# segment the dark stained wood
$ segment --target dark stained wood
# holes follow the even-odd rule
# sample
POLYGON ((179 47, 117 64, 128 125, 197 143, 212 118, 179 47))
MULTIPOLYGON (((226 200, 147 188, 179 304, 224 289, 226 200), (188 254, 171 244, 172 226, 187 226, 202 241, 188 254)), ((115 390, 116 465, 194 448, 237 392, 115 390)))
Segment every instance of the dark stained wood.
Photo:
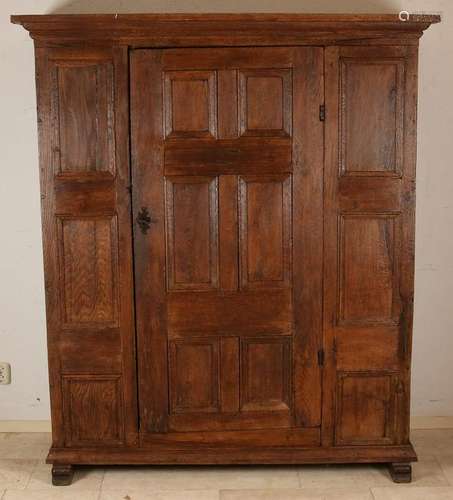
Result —
POLYGON ((338 373, 335 440, 337 445, 363 445, 394 444, 395 422, 395 407, 394 388, 396 384, 396 376, 392 373, 373 372, 369 371, 363 372, 342 372, 338 373))
POLYGON ((322 333, 323 259, 323 195, 324 125, 319 119, 319 107, 324 101, 324 55, 321 47, 308 52, 297 48, 293 80, 294 90, 293 113, 296 118, 293 124, 293 200, 292 263, 293 285, 292 290, 295 336, 293 344, 294 389, 295 421, 298 426, 320 427, 321 423, 322 393, 320 389, 322 372, 318 357, 323 345, 322 333))
POLYGON ((327 151, 326 155, 325 226, 325 333, 332 355, 326 376, 324 410, 327 416, 323 422, 325 442, 350 443, 361 441, 365 443, 390 442, 394 444, 406 444, 409 439, 409 370, 407 337, 411 335, 413 294, 414 221, 413 216, 415 168, 415 121, 416 51, 408 47, 331 48, 327 50, 326 74, 327 108, 333 110, 326 124, 327 151), (361 143, 362 137, 350 131, 363 129, 365 135, 372 133, 367 127, 369 116, 363 117, 359 103, 352 95, 366 93, 372 121, 377 119, 380 124, 375 130, 373 138, 361 143), (344 418, 345 388, 352 393, 344 418), (376 66, 383 68, 380 77, 371 77, 376 66), (371 198, 365 198, 372 186, 374 193, 371 198), (337 118, 342 126, 338 129, 334 122, 337 118), (348 373, 354 373, 357 378, 351 379, 348 373), (380 89, 386 100, 378 96, 380 89), (358 406, 354 408, 350 406, 354 400, 358 406), (409 153, 407 142, 412 145, 409 153), (349 104, 348 91, 352 99, 349 104))
POLYGON ((389 472, 392 478, 395 483, 410 483, 412 480, 412 468, 410 463, 389 463, 389 472))
POLYGON ((291 177, 287 175, 281 176, 240 176, 239 181, 238 191, 239 201, 239 240, 240 286, 242 290, 246 290, 258 288, 289 287, 291 267, 291 177))
POLYGON ((63 408, 66 432, 66 446, 107 446, 123 444, 124 432, 123 411, 121 403, 122 399, 121 375, 93 375, 63 375, 63 408))
POLYGON ((238 389, 240 382, 240 345, 238 337, 223 337, 220 341, 220 367, 222 379, 220 382, 220 402, 222 413, 237 413, 239 410, 239 404, 240 395, 238 389))
POLYGON ((133 190, 134 220, 141 207, 148 207, 153 221, 148 235, 144 235, 134 227, 134 245, 135 287, 137 291, 135 300, 137 337, 139 381, 138 385, 139 391, 141 431, 162 432, 167 431, 168 403, 168 371, 166 327, 166 290, 165 277, 162 273, 165 263, 165 210, 164 203, 165 189, 163 179, 163 150, 162 145, 163 135, 162 122, 163 97, 161 86, 161 63, 162 53, 158 51, 135 51, 131 56, 130 65, 131 77, 131 146, 133 171, 132 182, 137 186, 147 185, 147 190, 133 190))
POLYGON ((64 328, 71 328, 75 326, 84 327, 98 324, 105 327, 118 325, 118 288, 117 284, 118 268, 118 261, 117 224, 116 217, 57 217, 60 265, 60 279, 62 284, 61 297, 62 306, 61 315, 64 328))
POLYGON ((232 293, 222 291, 210 295, 208 299, 205 292, 187 294, 183 293, 171 293, 168 298, 168 323, 169 335, 182 335, 195 331, 200 334, 205 335, 216 331, 225 335, 232 335, 245 332, 249 335, 269 333, 278 334, 285 334, 291 331, 292 325, 291 290, 280 289, 266 290, 262 289, 250 292, 232 293))
POLYGON ((290 406, 291 380, 291 339, 287 337, 246 338, 242 340, 241 351, 242 358, 241 363, 241 411, 258 411, 271 408, 278 410, 288 410, 290 406))
MULTIPOLYGON (((145 304, 158 298, 147 294, 154 292, 149 267, 136 267, 140 277, 136 285, 138 320, 145 351, 159 357, 148 370, 160 370, 159 379, 166 378, 170 396, 167 420, 169 432, 207 431, 285 428, 293 426, 296 401, 292 393, 293 386, 310 388, 313 395, 302 393, 296 403, 307 413, 307 422, 299 421, 296 428, 319 425, 319 418, 310 420, 310 415, 319 415, 321 383, 316 355, 311 349, 309 362, 299 369, 305 345, 320 345, 320 329, 303 330, 303 321, 295 332, 291 290, 293 285, 301 290, 305 276, 298 274, 296 282, 292 280, 292 173, 293 71, 305 74, 314 60, 318 64, 307 88, 298 82, 297 93, 305 92, 299 103, 312 117, 306 124, 316 121, 317 140, 321 139, 322 129, 318 116, 318 103, 310 105, 310 90, 322 95, 322 52, 318 49, 300 49, 301 54, 310 53, 309 59, 299 58, 296 49, 277 50, 288 66, 283 69, 274 49, 257 50, 242 48, 201 51, 201 70, 197 51, 163 50, 155 73, 161 72, 161 79, 149 73, 150 51, 140 50, 133 52, 133 63, 147 68, 137 68, 137 79, 132 90, 133 169, 141 170, 143 163, 156 170, 154 178, 133 183, 139 206, 154 204, 149 217, 163 210, 162 201, 148 193, 158 185, 165 184, 165 229, 155 219, 150 230, 166 241, 165 266, 160 263, 159 287, 166 281, 165 304, 166 336, 169 348, 168 361, 162 361, 163 350, 158 354, 148 324, 149 309, 145 304), (149 125, 143 123, 161 101, 166 131, 155 139, 164 155, 155 158, 161 166, 148 164, 153 143, 142 131, 149 125), (295 382, 295 364, 300 376, 307 376, 311 382, 295 382), (255 56, 253 70, 242 63, 251 59, 249 51, 255 56), (299 342, 296 349, 292 345, 297 332, 299 342), (219 70, 222 76, 222 84, 216 85, 219 70), (150 100, 158 92, 162 100, 150 100)), ((167 407, 166 396, 155 392, 140 397, 144 407, 161 396, 160 411, 167 407)), ((318 241, 313 244, 311 230, 302 233, 307 257, 317 250, 318 241)), ((301 127, 298 132, 308 159, 311 149, 309 128, 301 127)), ((150 258, 140 249, 144 235, 136 235, 136 256, 141 266, 150 258)), ((139 367, 139 378, 149 387, 148 372, 139 367)), ((302 215, 305 222, 321 214, 306 210, 302 215)), ((312 311, 312 302, 304 309, 307 315, 319 315, 320 310, 312 311)), ((321 152, 314 166, 321 171, 321 152)), ((310 272, 321 278, 321 268, 310 272)))
MULTIPOLYGON (((208 141, 198 140, 172 141, 165 144, 165 175, 183 175, 187 173, 195 175, 261 174, 266 173, 273 174, 292 171, 291 156, 291 140, 287 138, 269 138, 266 142, 266 148, 259 147, 264 140, 249 137, 241 139, 231 140, 208 141)), ((235 115, 235 106, 227 107, 227 115, 235 115)))
POLYGON ((218 217, 218 177, 179 176, 165 178, 166 196, 166 234, 167 284, 168 290, 200 290, 217 289, 219 282, 218 217))
POLYGON ((74 464, 275 464, 387 462, 394 482, 409 482, 416 455, 409 441, 410 381, 414 276, 416 125, 418 40, 428 25, 441 21, 439 16, 418 15, 403 23, 392 15, 212 14, 149 14, 141 15, 12 16, 12 22, 24 25, 35 41, 45 281, 53 442, 49 455, 54 485, 71 484, 74 464), (147 218, 147 229, 135 224, 139 212, 147 218))
POLYGON ((254 447, 279 445, 282 441, 295 446, 319 446, 320 433, 318 428, 293 429, 278 429, 274 428, 270 434, 268 430, 261 430, 237 431, 231 430, 226 432, 222 430, 218 432, 214 431, 194 433, 195 432, 183 432, 163 434, 155 434, 144 436, 142 441, 143 447, 160 447, 163 445, 178 446, 182 449, 189 449, 194 446, 204 449, 208 449, 214 445, 225 446, 249 446, 254 447))
POLYGON ((233 175, 222 175, 219 180, 219 252, 220 274, 220 286, 221 290, 235 292, 238 288, 238 261, 237 257, 238 239, 238 209, 237 205, 238 177, 233 175))
POLYGON ((52 484, 55 486, 66 486, 71 485, 74 473, 74 469, 72 465, 66 465, 54 463, 52 467, 52 484))
POLYGON ((341 175, 366 176, 400 176, 402 164, 402 122, 404 115, 403 106, 404 60, 395 58, 390 59, 368 58, 342 58, 340 70, 341 130, 341 175), (380 129, 380 134, 376 134, 376 129, 380 129))
POLYGON ((299 45, 366 44, 417 44, 422 32, 433 23, 440 22, 440 15, 412 15, 409 22, 401 22, 397 14, 376 14, 372 15, 356 14, 165 14, 128 14, 115 16, 117 15, 78 15, 12 16, 11 21, 24 26, 38 43, 49 44, 73 44, 78 42, 105 43, 119 42, 133 46, 155 47, 234 46, 248 45, 253 46, 299 45))
POLYGON ((393 462, 408 463, 418 461, 412 445, 398 446, 363 446, 331 447, 301 446, 282 447, 256 446, 231 448, 227 446, 221 448, 217 442, 213 447, 203 448, 202 453, 195 447, 183 450, 179 444, 171 448, 167 443, 161 447, 154 446, 152 454, 147 448, 140 448, 129 450, 120 448, 111 450, 103 449, 81 449, 77 450, 60 448, 52 448, 47 459, 49 463, 60 461, 75 464, 95 464, 104 465, 121 463, 134 465, 149 464, 286 464, 358 463, 389 463, 393 462))

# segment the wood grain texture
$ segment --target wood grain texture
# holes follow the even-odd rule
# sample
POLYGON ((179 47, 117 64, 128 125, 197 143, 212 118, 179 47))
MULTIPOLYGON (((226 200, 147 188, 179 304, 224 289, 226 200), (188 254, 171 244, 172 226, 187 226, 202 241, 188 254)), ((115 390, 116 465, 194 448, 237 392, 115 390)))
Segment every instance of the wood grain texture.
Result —
POLYGON ((59 251, 61 272, 60 280, 64 287, 62 302, 62 314, 64 326, 69 327, 76 325, 82 326, 96 324, 104 326, 118 326, 118 258, 117 225, 116 218, 66 218, 58 219, 59 225, 58 239, 61 246, 59 251))
POLYGON ((216 89, 217 85, 215 72, 199 71, 171 71, 164 74, 164 103, 165 125, 165 137, 217 137, 217 106, 216 89))
POLYGON ((403 89, 404 79, 404 60, 396 58, 389 59, 367 58, 342 58, 341 63, 340 89, 341 97, 341 160, 340 167, 343 175, 380 176, 400 176, 402 167, 402 122, 404 115, 403 89), (375 132, 379 128, 379 135, 375 132))
POLYGON ((262 176, 240 176, 239 181, 239 241, 241 290, 257 288, 289 287, 291 268, 291 178, 287 176, 262 176))
POLYGON ((291 339, 287 337, 267 337, 265 338, 249 338, 243 339, 241 347, 242 360, 241 367, 241 407, 242 411, 257 411, 268 408, 274 408, 280 410, 290 409, 291 389, 291 339))
POLYGON ((124 433, 123 411, 121 403, 122 399, 120 376, 105 375, 65 375, 63 379, 64 401, 64 414, 66 429, 66 446, 108 446, 122 444, 124 433))
POLYGON ((45 277, 53 435, 49 460, 54 463, 53 482, 68 485, 76 463, 289 463, 388 462, 395 481, 410 481, 410 462, 417 458, 409 442, 410 372, 413 309, 416 124, 418 38, 438 16, 413 16, 404 24, 391 15, 159 14, 107 16, 14 16, 13 22, 24 24, 35 40, 45 277), (147 234, 135 229, 132 223, 145 208, 150 220, 147 234), (319 108, 325 104, 325 122, 319 108))
POLYGON ((398 214, 349 214, 343 213, 340 217, 339 284, 339 302, 338 324, 374 324, 381 323, 396 324, 401 310, 398 288, 399 276, 398 278, 399 225, 398 214))
POLYGON ((338 377, 335 441, 337 445, 361 445, 394 444, 395 422, 395 394, 396 380, 394 374, 371 372, 362 373, 356 372, 354 373, 340 373, 338 377))
POLYGON ((134 249, 136 322, 138 347, 137 352, 141 431, 162 432, 167 431, 168 406, 168 350, 166 332, 166 292, 165 275, 161 272, 165 267, 165 189, 163 175, 163 90, 162 86, 161 51, 133 51, 130 58, 131 84, 131 126, 132 182, 135 187, 148 186, 145 190, 133 189, 133 209, 136 215, 142 207, 148 207, 154 220, 151 231, 146 236, 134 229, 134 249))
MULTIPOLYGON (((297 365, 299 375, 308 379, 297 383, 307 417, 319 414, 320 382, 317 354, 320 330, 303 331, 300 323, 298 351, 294 358, 290 336, 294 335, 292 299, 292 172, 293 72, 296 67, 301 77, 296 91, 304 93, 300 103, 310 115, 298 138, 304 140, 304 159, 310 158, 309 127, 316 121, 316 133, 321 137, 322 126, 318 120, 318 103, 309 105, 311 89, 321 94, 321 50, 306 49, 307 59, 297 58, 294 49, 269 49, 258 54, 255 49, 160 51, 160 63, 154 67, 156 74, 150 75, 151 56, 140 50, 133 53, 138 68, 133 100, 137 108, 132 130, 137 126, 135 166, 149 165, 150 138, 143 135, 144 101, 153 110, 150 95, 160 95, 164 104, 165 132, 159 134, 155 123, 155 144, 165 156, 156 157, 155 177, 134 183, 137 206, 153 205, 150 216, 153 231, 166 240, 166 266, 160 265, 160 283, 166 278, 168 291, 161 296, 165 304, 166 328, 162 322, 160 340, 169 340, 169 381, 164 367, 168 360, 156 359, 153 365, 169 386, 171 410, 167 418, 169 432, 193 432, 283 427, 292 425, 295 402, 292 394, 294 373, 292 366, 297 365), (161 226, 156 214, 161 210, 160 200, 150 198, 150 183, 165 184, 165 227, 161 226), (209 127, 209 109, 214 109, 214 100, 223 104, 217 109, 216 123, 221 124, 220 138, 209 127), (302 75, 314 61, 318 63, 308 88, 301 85, 302 75), (174 129, 174 116, 180 116, 179 132, 174 129), (302 362, 304 345, 310 346, 308 357, 302 362), (253 69, 240 67, 253 59, 253 69), (197 101, 196 111, 184 102, 197 101), (287 61, 288 68, 281 68, 281 61, 287 61), (175 87, 175 82, 185 82, 182 87, 175 87), (307 377, 317 371, 318 377, 307 377)), ((139 324, 146 323, 145 303, 153 300, 150 267, 136 268, 141 275, 137 284, 139 324)), ((142 341, 148 345, 143 351, 158 354, 148 328, 144 327, 142 341)), ((165 395, 154 392, 140 398, 149 398, 165 413, 165 395)), ((301 231, 303 243, 314 251, 318 243, 311 242, 312 230, 301 231)), ((302 224, 320 215, 307 209, 303 214, 302 224)), ((139 377, 149 386, 149 377, 139 366, 139 377)), ((321 314, 310 306, 304 309, 307 316, 321 314)), ((300 287, 305 276, 298 274, 296 285, 300 287)), ((137 252, 138 258, 146 262, 146 253, 137 252)), ((319 416, 309 423, 319 426, 319 416)), ((302 427, 310 422, 299 422, 302 427)))
MULTIPOLYGON (((326 126, 326 139, 328 146, 326 157, 325 222, 325 332, 332 354, 326 375, 325 396, 324 442, 330 444, 335 427, 347 425, 349 438, 355 434, 366 443, 376 441, 376 428, 384 429, 384 421, 391 420, 391 431, 381 432, 381 439, 397 444, 408 443, 408 406, 409 402, 407 354, 402 346, 407 346, 407 337, 411 335, 412 313, 412 294, 403 293, 402 286, 413 286, 413 250, 414 232, 413 209, 415 168, 414 156, 403 156, 403 146, 407 152, 407 129, 411 130, 410 140, 414 140, 416 65, 413 49, 407 47, 341 47, 327 50, 326 76, 327 108, 333 110, 326 126), (345 424, 331 418, 335 404, 335 372, 341 366, 361 374, 364 380, 380 370, 381 377, 398 378, 384 391, 388 395, 377 399, 386 402, 387 411, 396 416, 383 419, 383 409, 370 411, 378 420, 369 419, 364 415, 345 424), (365 135, 374 134, 361 145, 362 138, 343 130, 345 125, 359 126, 347 120, 359 118, 359 107, 354 118, 344 118, 351 110, 344 102, 344 85, 351 85, 351 95, 363 93, 377 102, 383 96, 379 109, 371 102, 371 122, 379 117, 380 127, 363 128, 365 135), (359 63, 352 80, 349 67, 345 78, 345 67, 359 63), (381 77, 371 78, 377 66, 382 68, 381 77), (369 198, 365 196, 372 186, 375 192, 369 198), (348 164, 349 151, 356 160, 348 164), (407 75, 411 75, 409 93, 407 75), (412 117, 408 128, 408 116, 412 117), (368 95, 367 87, 372 87, 368 95)), ((356 386, 355 390, 357 403, 362 409, 367 408, 368 395, 356 386)), ((380 381, 373 390, 376 394, 385 390, 380 381)), ((353 106, 358 105, 353 98, 353 106)))
POLYGON ((219 382, 219 366, 220 362, 219 343, 218 339, 202 338, 204 339, 187 338, 183 340, 175 341, 170 344, 170 377, 171 413, 184 413, 195 412, 200 413, 220 411, 219 382))
POLYGON ((218 242, 219 234, 218 195, 218 177, 178 176, 180 177, 166 177, 166 217, 167 245, 166 254, 168 290, 199 290, 216 289, 219 285, 219 253, 218 242))
MULTIPOLYGON (((54 440, 73 445, 70 415, 65 376, 102 377, 116 377, 115 415, 120 415, 114 444, 134 442, 137 434, 133 320, 129 200, 122 194, 127 192, 122 181, 129 176, 128 151, 128 137, 123 134, 128 122, 128 109, 124 84, 127 80, 120 48, 115 50, 70 48, 36 52, 38 89, 39 125, 46 138, 40 139, 40 152, 43 222, 46 277, 46 300, 53 312, 49 312, 48 335, 52 402, 55 426, 54 440), (82 360, 81 348, 87 349, 82 360), (63 148, 56 139, 63 140, 63 148)), ((105 411, 102 403, 94 408, 87 418, 94 420, 105 411)), ((75 424, 87 429, 90 425, 80 407, 80 420, 75 424)), ((88 391, 95 400, 98 386, 92 385, 88 391)), ((102 444, 102 437, 98 436, 97 445, 102 444)))
POLYGON ((115 165, 114 150, 115 146, 113 124, 114 113, 113 92, 113 66, 111 61, 75 60, 57 59, 53 61, 52 110, 56 127, 54 150, 56 163, 55 172, 67 173, 74 172, 114 171, 115 165))
POLYGON ((418 461, 412 445, 398 446, 315 447, 299 446, 278 447, 272 446, 231 448, 227 446, 221 447, 217 444, 213 447, 203 449, 202 453, 195 449, 182 450, 180 446, 171 447, 166 445, 160 448, 154 447, 153 454, 147 449, 126 450, 122 449, 111 450, 105 449, 85 449, 74 450, 58 448, 51 448, 47 462, 62 462, 76 464, 129 464, 133 465, 148 464, 271 464, 290 464, 361 463, 384 463, 399 462, 406 463, 418 461))
POLYGON ((251 69, 238 71, 238 96, 240 135, 245 136, 262 136, 267 137, 290 136, 292 124, 292 75, 290 69, 279 70, 275 69, 251 69))
POLYGON ((292 210, 293 218, 292 241, 292 289, 294 332, 293 344, 294 390, 294 418, 297 426, 317 427, 321 425, 322 387, 322 368, 319 364, 318 354, 323 346, 322 332, 323 290, 323 270, 324 264, 322 252, 324 244, 323 225, 324 210, 323 203, 324 125, 319 119, 319 107, 324 101, 324 54, 322 48, 313 48, 309 51, 295 48, 295 67, 293 71, 293 112, 295 118, 293 127, 293 161, 292 210))
POLYGON ((145 47, 244 46, 327 45, 342 44, 417 44, 422 32, 432 24, 440 22, 440 15, 411 15, 409 22, 401 22, 396 14, 251 14, 159 14, 81 15, 12 16, 11 21, 24 26, 39 44, 72 44, 90 39, 93 43, 110 43, 119 42, 136 47, 145 47))

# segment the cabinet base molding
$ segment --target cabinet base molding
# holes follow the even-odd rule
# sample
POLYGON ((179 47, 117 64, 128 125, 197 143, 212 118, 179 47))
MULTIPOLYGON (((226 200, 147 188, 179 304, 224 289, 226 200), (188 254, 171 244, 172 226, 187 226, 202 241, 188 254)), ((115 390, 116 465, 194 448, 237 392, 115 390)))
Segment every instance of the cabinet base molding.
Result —
POLYGON ((186 449, 166 447, 149 449, 142 448, 136 449, 73 449, 51 448, 46 463, 67 463, 83 465, 153 465, 176 465, 180 464, 193 465, 270 464, 310 464, 373 463, 390 463, 398 465, 403 465, 418 461, 417 457, 411 444, 402 446, 395 446, 355 447, 306 448, 298 447, 255 447, 243 448, 239 447, 231 448, 217 446, 210 448, 204 446, 201 453, 199 448, 186 449))

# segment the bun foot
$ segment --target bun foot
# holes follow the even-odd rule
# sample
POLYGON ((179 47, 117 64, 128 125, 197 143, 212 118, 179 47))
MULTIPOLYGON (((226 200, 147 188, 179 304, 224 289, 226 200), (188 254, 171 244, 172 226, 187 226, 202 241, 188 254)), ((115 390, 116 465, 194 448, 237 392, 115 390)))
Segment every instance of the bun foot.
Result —
POLYGON ((54 464, 52 467, 52 484, 55 486, 66 486, 71 485, 74 473, 74 469, 72 465, 66 465, 54 464))
POLYGON ((389 463, 388 465, 390 474, 392 478, 395 483, 410 483, 412 480, 412 467, 410 463, 389 463))

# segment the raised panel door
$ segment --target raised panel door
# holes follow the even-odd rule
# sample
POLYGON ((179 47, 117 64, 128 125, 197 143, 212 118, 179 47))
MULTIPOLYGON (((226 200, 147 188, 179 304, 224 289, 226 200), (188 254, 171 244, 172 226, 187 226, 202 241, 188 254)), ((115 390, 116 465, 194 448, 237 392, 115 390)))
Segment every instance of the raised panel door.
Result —
POLYGON ((294 429, 294 433, 284 439, 300 443, 305 436, 313 443, 312 429, 319 429, 321 408, 321 370, 317 360, 321 341, 322 269, 319 250, 322 245, 322 124, 319 120, 319 106, 323 100, 321 48, 228 49, 134 50, 131 55, 131 104, 134 218, 144 206, 150 213, 149 229, 144 234, 137 228, 134 236, 138 341, 138 371, 142 438, 149 443, 164 439, 163 434, 191 432, 191 440, 219 440, 219 433, 230 432, 237 438, 255 428, 258 443, 266 429, 294 429))

